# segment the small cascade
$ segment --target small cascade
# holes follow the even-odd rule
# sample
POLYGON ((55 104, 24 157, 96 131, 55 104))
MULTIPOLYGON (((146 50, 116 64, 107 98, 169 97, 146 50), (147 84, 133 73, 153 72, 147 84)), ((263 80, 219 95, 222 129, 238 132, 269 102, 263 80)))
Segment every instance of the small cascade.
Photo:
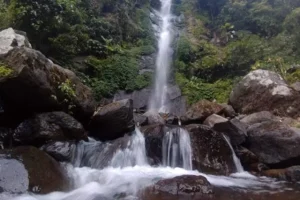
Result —
POLYGON ((230 139, 230 138, 224 135, 223 136, 224 138, 228 144, 232 152, 233 159, 237 172, 244 172, 244 169, 241 163, 239 158, 237 156, 231 144, 230 139))
POLYGON ((145 145, 145 141, 144 137, 137 127, 134 132, 131 136, 124 136, 124 138, 121 138, 112 142, 103 142, 92 140, 92 139, 88 142, 80 142, 77 146, 73 151, 72 162, 75 167, 81 167, 85 166, 100 169, 110 166, 111 167, 126 167, 138 165, 148 165, 147 161, 145 145))
POLYGON ((120 149, 116 152, 111 161, 110 166, 115 167, 124 167, 133 166, 140 165, 138 166, 148 165, 146 153, 145 144, 145 139, 143 135, 138 128, 136 128, 135 133, 135 134, 129 142, 127 148, 126 148, 122 150, 120 149))
POLYGON ((192 154, 191 143, 189 133, 185 130, 181 128, 176 128, 166 133, 163 139, 162 149, 163 159, 163 165, 166 166, 170 166, 174 168, 177 167, 183 167, 183 168, 188 170, 192 170, 192 154))

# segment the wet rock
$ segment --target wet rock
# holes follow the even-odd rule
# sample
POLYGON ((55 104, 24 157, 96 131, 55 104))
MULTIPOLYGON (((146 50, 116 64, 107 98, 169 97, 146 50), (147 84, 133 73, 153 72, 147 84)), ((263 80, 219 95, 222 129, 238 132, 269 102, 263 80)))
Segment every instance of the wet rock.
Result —
POLYGON ((145 116, 141 114, 134 113, 133 117, 134 115, 134 121, 136 125, 144 126, 148 124, 148 118, 145 116))
POLYGON ((291 128, 285 124, 275 121, 268 121, 259 124, 255 124, 249 127, 248 132, 248 147, 250 151, 257 155, 260 161, 269 165, 269 166, 282 168, 283 167, 288 167, 294 165, 300 165, 300 149, 298 148, 300 144, 300 130, 295 128, 291 128))
POLYGON ((259 162, 259 160, 257 156, 252 152, 246 148, 244 147, 240 147, 236 149, 236 153, 240 160, 242 165, 243 165, 244 169, 248 171, 252 169, 251 165, 252 165, 259 162))
POLYGON ((231 173, 235 172, 236 168, 234 164, 231 150, 228 144, 221 133, 214 132, 209 126, 192 124, 185 127, 190 133, 191 144, 193 155, 192 160, 193 164, 193 168, 194 168, 202 172, 207 172, 216 174, 220 174, 227 175, 231 173))
POLYGON ((231 120, 226 122, 216 123, 213 127, 214 130, 219 132, 224 133, 230 138, 230 141, 233 146, 239 145, 245 142, 246 141, 247 133, 247 125, 235 118, 231 119, 231 120))
POLYGON ((220 105, 224 107, 223 108, 221 112, 221 114, 225 116, 226 117, 231 118, 235 118, 233 117, 237 116, 237 114, 231 105, 226 104, 222 104, 220 105))
POLYGON ((152 125, 145 126, 141 128, 141 132, 144 133, 146 149, 146 153, 151 165, 157 165, 162 164, 162 156, 163 148, 162 150, 163 140, 164 136, 166 132, 170 130, 171 129, 161 124, 154 124, 152 125))
POLYGON ((43 147, 39 148, 51 156, 56 160, 60 162, 71 162, 72 158, 72 152, 75 150, 76 146, 74 142, 66 141, 68 142, 51 142, 42 146, 43 147))
POLYGON ((84 85, 74 73, 55 64, 38 51, 24 47, 16 47, 0 59, 9 69, 13 70, 10 74, 4 77, 0 77, 0 90, 1 98, 4 108, 4 114, 12 119, 20 118, 24 119, 35 113, 43 112, 60 111, 71 112, 74 117, 85 124, 93 114, 95 107, 95 103, 91 89, 84 85), (18 116, 14 114, 18 112, 18 116))
POLYGON ((213 188, 206 178, 202 176, 183 175, 185 176, 180 176, 173 178, 159 181, 153 185, 146 188, 141 194, 141 199, 146 200, 167 200, 184 199, 197 200, 201 199, 205 200, 213 198, 213 188))
POLYGON ((262 176, 263 175, 279 179, 280 180, 295 182, 299 182, 300 180, 300 166, 294 166, 284 169, 273 169, 267 170, 262 172, 262 176))
POLYGON ((218 114, 223 108, 222 106, 216 103, 205 100, 202 100, 192 105, 188 110, 185 115, 181 117, 181 119, 182 123, 186 124, 198 122, 202 122, 208 117, 213 114, 218 114))
POLYGON ((151 110, 145 113, 144 114, 143 116, 147 117, 148 121, 149 126, 150 125, 155 124, 165 124, 165 121, 163 117, 157 112, 153 110, 151 110))
POLYGON ((91 134, 96 137, 102 140, 108 140, 115 139, 119 137, 122 137, 125 133, 133 131, 135 126, 133 116, 133 101, 129 99, 124 99, 126 100, 117 101, 107 105, 103 107, 99 107, 92 118, 89 126, 91 134))
POLYGON ((83 127, 81 124, 68 114, 61 112, 51 112, 47 113, 39 114, 34 117, 23 122, 15 129, 13 136, 14 141, 20 144, 27 145, 31 145, 40 146, 47 143, 51 141, 55 141, 78 140, 87 140, 87 136, 83 127))
POLYGON ((252 125, 256 123, 261 123, 266 121, 270 121, 279 120, 277 117, 270 112, 268 111, 260 111, 262 112, 253 113, 242 118, 241 121, 242 122, 248 125, 252 125))
POLYGON ((19 31, 17 31, 11 28, 7 28, 9 29, 2 30, 0 33, 0 56, 3 55, 4 55, 14 48, 15 47, 27 47, 31 48, 31 45, 28 40, 26 36, 26 33, 19 31))
POLYGON ((69 189, 69 181, 66 175, 66 171, 58 163, 45 153, 41 151, 34 147, 19 147, 14 149, 8 150, 0 150, 0 188, 6 192, 17 193, 23 193, 27 191, 43 194, 52 192, 57 191, 63 191, 69 189))
POLYGON ((239 145, 245 142, 247 134, 247 125, 239 121, 238 119, 234 118, 229 121, 227 119, 215 114, 213 114, 206 119, 203 124, 206 125, 210 126, 212 128, 217 131, 225 134, 230 138, 231 144, 235 146, 238 145, 239 145))
POLYGON ((229 102, 237 112, 246 114, 251 113, 262 111, 269 111, 276 115, 293 117, 295 118, 300 116, 300 94, 296 91, 289 87, 280 75, 270 71, 264 70, 255 70, 250 73, 243 78, 234 88, 230 96, 229 102))

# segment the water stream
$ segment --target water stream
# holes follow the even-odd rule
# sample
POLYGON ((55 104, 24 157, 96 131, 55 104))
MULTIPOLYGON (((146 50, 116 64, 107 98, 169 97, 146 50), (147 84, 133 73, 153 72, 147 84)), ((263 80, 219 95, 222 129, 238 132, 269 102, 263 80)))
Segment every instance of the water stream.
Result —
POLYGON ((239 158, 237 156, 231 144, 229 137, 228 137, 224 135, 223 136, 231 150, 233 159, 237 172, 244 172, 244 169, 241 163, 239 158))
POLYGON ((168 108, 165 107, 167 97, 168 79, 170 65, 172 57, 172 47, 171 49, 172 35, 171 12, 172 0, 161 0, 161 8, 159 14, 160 19, 161 19, 159 27, 160 27, 158 45, 158 53, 156 61, 156 73, 154 89, 153 93, 150 99, 150 103, 149 104, 150 110, 154 110, 163 112, 167 112, 168 108))
POLYGON ((181 167, 187 170, 192 170, 192 152, 190 139, 189 134, 187 131, 182 128, 176 128, 166 133, 163 139, 163 143, 162 147, 163 151, 162 153, 163 157, 163 165, 166 166, 177 167, 181 167))

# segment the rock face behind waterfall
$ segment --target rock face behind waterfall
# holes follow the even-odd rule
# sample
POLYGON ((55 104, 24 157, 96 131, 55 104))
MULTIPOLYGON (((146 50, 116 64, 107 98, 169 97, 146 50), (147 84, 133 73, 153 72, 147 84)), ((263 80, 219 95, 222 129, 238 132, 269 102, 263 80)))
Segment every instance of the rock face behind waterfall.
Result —
POLYGON ((65 113, 61 112, 51 112, 49 113, 45 113, 39 114, 30 119, 26 120, 19 125, 14 132, 13 137, 14 141, 20 144, 27 145, 31 145, 40 146, 47 143, 51 141, 81 140, 87 140, 87 136, 84 129, 82 125, 69 115, 65 113))
POLYGON ((230 103, 238 112, 243 113, 250 113, 262 111, 270 111, 281 116, 300 117, 300 94, 296 91, 288 86, 281 76, 274 72, 263 70, 257 70, 250 73, 241 80, 234 88, 230 96, 230 103))
POLYGON ((65 170, 54 160, 49 156, 43 152, 39 150, 34 147, 20 147, 10 150, 0 150, 0 191, 15 193, 22 193, 27 191, 44 194, 55 191, 63 191, 69 189, 69 181, 65 170))
POLYGON ((98 108, 91 120, 90 125, 90 130, 92 135, 100 139, 115 139, 123 136, 126 132, 130 132, 134 130, 133 109, 133 101, 126 99, 125 100, 114 102, 103 107, 98 108))
MULTIPOLYGON (((95 103, 91 91, 87 86, 83 85, 74 73, 55 64, 38 51, 24 47, 16 47, 0 58, 0 60, 9 71, 10 73, 5 76, 0 76, 0 93, 4 108, 4 120, 7 120, 8 118, 15 119, 23 115, 26 116, 36 112, 44 112, 56 110, 71 111, 76 118, 81 121, 86 121, 92 114, 95 107, 95 103), (21 114, 16 117, 15 113, 21 114)), ((2 49, 4 44, 0 44, 2 49)))
POLYGON ((236 168, 233 159, 232 152, 228 144, 224 138, 221 133, 218 133, 210 129, 208 126, 192 124, 185 127, 190 132, 191 144, 192 148, 193 156, 192 160, 194 168, 200 171, 206 172, 210 172, 216 174, 220 174, 227 175, 236 171, 236 168))

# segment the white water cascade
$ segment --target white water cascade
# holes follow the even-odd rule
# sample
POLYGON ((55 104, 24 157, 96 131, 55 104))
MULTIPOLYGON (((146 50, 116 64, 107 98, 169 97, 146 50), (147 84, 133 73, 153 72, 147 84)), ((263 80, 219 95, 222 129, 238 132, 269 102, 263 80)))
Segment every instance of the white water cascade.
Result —
POLYGON ((167 112, 167 108, 163 106, 168 102, 166 102, 167 94, 166 94, 168 86, 168 77, 172 54, 172 50, 171 46, 172 38, 171 10, 172 0, 161 0, 161 8, 159 14, 160 19, 161 17, 160 28, 160 34, 158 42, 158 53, 156 63, 156 73, 154 89, 152 96, 151 95, 149 106, 150 106, 150 110, 154 110, 158 111, 167 112))
POLYGON ((244 172, 244 169, 241 163, 239 158, 237 156, 231 144, 230 140, 227 136, 223 135, 224 138, 229 146, 231 150, 233 159, 237 172, 244 172))
POLYGON ((174 168, 179 166, 183 168, 188 170, 192 170, 192 154, 191 143, 189 135, 189 133, 185 130, 181 128, 176 128, 166 133, 163 139, 162 151, 163 159, 163 165, 166 166, 170 166, 174 168))
POLYGON ((168 158, 165 162, 170 162, 176 165, 180 162, 177 159, 181 157, 184 168, 172 168, 168 166, 154 167, 147 164, 145 148, 145 139, 142 133, 138 129, 122 143, 118 140, 116 144, 103 143, 93 140, 87 143, 79 145, 74 152, 74 159, 78 161, 67 165, 68 175, 73 180, 74 186, 70 192, 55 192, 44 195, 38 195, 30 193, 20 195, 14 194, 0 193, 0 200, 101 200, 113 200, 117 199, 130 200, 139 200, 138 193, 144 188, 153 184, 159 180, 171 178, 183 175, 200 175, 206 177, 209 182, 214 185, 224 187, 234 187, 257 190, 262 190, 267 187, 276 190, 281 187, 280 184, 274 183, 272 179, 260 179, 245 173, 238 173, 228 177, 222 176, 209 175, 191 170, 191 149, 185 147, 190 145, 188 134, 184 129, 178 128, 170 132, 169 137, 165 138, 167 150, 164 152, 170 155, 166 157, 172 157, 171 162, 168 158), (83 166, 86 164, 93 168, 83 166), (103 166, 105 162, 107 166, 103 166), (112 156, 110 151, 113 151, 112 156), (82 167, 75 167, 77 165, 82 167))

